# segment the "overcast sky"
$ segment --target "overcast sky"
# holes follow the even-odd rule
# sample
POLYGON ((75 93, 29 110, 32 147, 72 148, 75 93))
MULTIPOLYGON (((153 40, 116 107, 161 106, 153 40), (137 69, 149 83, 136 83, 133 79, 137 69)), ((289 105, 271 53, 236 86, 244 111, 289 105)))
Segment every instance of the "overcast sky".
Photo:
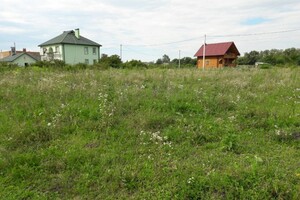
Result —
POLYGON ((241 54, 254 50, 262 50, 275 48, 282 49, 293 47, 300 48, 300 0, 253 0, 249 1, 233 0, 212 0, 208 1, 198 0, 92 0, 0 0, 0 50, 9 50, 15 41, 17 49, 27 48, 32 51, 39 51, 38 45, 60 34, 64 31, 80 28, 81 35, 103 45, 101 52, 109 55, 120 54, 120 44, 123 44, 123 61, 134 59, 145 61, 154 61, 166 54, 172 59, 177 57, 181 49, 181 56, 193 57, 202 44, 206 33, 208 43, 234 41, 241 54))

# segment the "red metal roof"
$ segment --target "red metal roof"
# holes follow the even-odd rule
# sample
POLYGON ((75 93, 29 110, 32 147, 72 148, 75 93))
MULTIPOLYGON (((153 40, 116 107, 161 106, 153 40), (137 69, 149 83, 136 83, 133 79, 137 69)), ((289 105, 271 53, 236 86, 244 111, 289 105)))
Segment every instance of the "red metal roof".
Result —
MULTIPOLYGON (((238 54, 236 55, 240 55, 240 54, 235 45, 234 42, 226 42, 222 43, 218 43, 210 44, 206 44, 205 52, 205 56, 221 56, 226 54, 229 49, 234 52, 238 54)), ((203 44, 200 49, 196 52, 195 57, 203 57, 203 44)))

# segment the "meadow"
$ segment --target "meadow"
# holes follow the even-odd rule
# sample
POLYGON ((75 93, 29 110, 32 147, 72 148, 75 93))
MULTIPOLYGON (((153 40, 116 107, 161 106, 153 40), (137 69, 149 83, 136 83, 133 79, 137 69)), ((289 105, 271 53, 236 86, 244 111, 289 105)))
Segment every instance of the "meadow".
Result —
POLYGON ((300 199, 300 68, 245 69, 241 68, 205 71, 193 69, 115 69, 99 70, 95 69, 69 70, 31 67, 0 71, 0 199, 300 199))

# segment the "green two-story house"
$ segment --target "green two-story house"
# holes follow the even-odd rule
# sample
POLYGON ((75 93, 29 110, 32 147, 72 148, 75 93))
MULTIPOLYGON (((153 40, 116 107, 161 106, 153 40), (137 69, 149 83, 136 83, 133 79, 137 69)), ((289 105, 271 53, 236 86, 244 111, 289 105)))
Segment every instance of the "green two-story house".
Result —
POLYGON ((80 35, 79 29, 69 31, 65 31, 60 35, 50 40, 39 45, 40 49, 41 59, 43 61, 62 60, 67 64, 71 64, 71 65, 80 63, 84 63, 90 65, 97 62, 100 58, 100 49, 101 45, 84 37, 80 35))

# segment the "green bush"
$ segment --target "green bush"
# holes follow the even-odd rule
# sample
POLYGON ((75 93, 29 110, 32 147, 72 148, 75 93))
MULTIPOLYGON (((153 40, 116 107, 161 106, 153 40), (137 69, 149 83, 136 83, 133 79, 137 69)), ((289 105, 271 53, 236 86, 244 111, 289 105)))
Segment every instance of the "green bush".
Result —
POLYGON ((116 68, 122 68, 122 62, 119 56, 118 55, 106 56, 108 55, 103 55, 99 61, 100 64, 105 68, 109 67, 116 68))
POLYGON ((18 68, 19 66, 16 64, 5 62, 0 62, 0 71, 11 70, 18 68))
POLYGON ((64 61, 60 60, 55 60, 51 61, 38 61, 33 65, 36 66, 43 68, 64 68, 66 65, 64 61))
POLYGON ((128 61, 123 64, 123 68, 129 69, 142 68, 147 68, 147 65, 141 61, 139 60, 130 60, 132 61, 128 61))

